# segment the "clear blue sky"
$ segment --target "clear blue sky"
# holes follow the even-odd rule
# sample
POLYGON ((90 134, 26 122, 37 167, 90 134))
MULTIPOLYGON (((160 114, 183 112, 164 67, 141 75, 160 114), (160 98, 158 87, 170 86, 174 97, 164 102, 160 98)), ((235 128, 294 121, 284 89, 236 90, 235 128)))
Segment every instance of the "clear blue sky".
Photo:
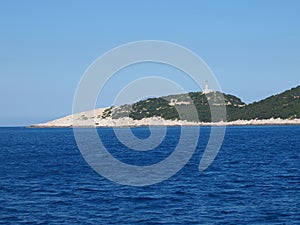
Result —
POLYGON ((252 0, 200 1, 76 1, 30 1, 1 0, 0 5, 0 120, 0 126, 17 125, 25 125, 42 122, 69 114, 72 110, 73 96, 81 76, 92 61, 112 48, 128 42, 153 39, 169 41, 185 46, 201 56, 214 72, 224 92, 237 95, 247 103, 258 100, 300 84, 300 1, 252 0))

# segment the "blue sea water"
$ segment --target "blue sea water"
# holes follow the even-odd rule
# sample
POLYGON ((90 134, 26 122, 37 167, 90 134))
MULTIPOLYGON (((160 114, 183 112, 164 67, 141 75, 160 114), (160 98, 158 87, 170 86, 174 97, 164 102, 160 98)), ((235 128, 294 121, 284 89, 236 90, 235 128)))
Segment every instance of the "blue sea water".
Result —
MULTIPOLYGON (((38 129, 16 128, 0 128, 0 224, 300 224, 300 126, 253 126, 251 127, 227 127, 225 139, 217 157, 210 167, 203 172, 199 172, 198 166, 210 133, 210 127, 201 128, 200 137, 197 149, 188 164, 174 176, 160 183, 144 187, 124 186, 110 181, 96 173, 84 160, 76 144, 72 129, 38 129)), ((146 165, 157 162, 171 154, 180 133, 180 127, 169 127, 166 138, 158 148, 148 153, 133 151, 125 148, 115 137, 112 129, 108 128, 98 129, 99 135, 113 156, 124 162, 136 165, 146 165)), ((149 136, 149 130, 143 127, 131 129, 140 139, 149 136)))

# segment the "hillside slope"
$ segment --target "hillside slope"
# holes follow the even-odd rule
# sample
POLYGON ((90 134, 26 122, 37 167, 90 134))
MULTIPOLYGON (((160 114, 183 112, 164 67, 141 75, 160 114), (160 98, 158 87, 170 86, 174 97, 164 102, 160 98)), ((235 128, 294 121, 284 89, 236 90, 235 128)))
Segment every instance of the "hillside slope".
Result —
POLYGON ((272 118, 291 119, 300 118, 300 86, 293 88, 280 94, 274 95, 267 98, 258 102, 255 102, 228 114, 231 121, 241 119, 245 120, 256 119, 268 119, 272 118))

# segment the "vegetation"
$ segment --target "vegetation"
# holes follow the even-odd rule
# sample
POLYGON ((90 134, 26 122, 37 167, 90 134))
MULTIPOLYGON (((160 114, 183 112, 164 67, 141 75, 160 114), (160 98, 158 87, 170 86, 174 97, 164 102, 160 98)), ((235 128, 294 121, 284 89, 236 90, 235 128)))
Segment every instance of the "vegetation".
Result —
POLYGON ((258 102, 253 103, 248 105, 241 109, 231 113, 231 120, 244 119, 248 120, 251 119, 267 119, 274 118, 289 119, 300 118, 300 86, 292 89, 284 92, 280 94, 274 95, 258 102))
POLYGON ((300 86, 280 94, 272 96, 261 101, 247 105, 235 96, 218 92, 212 92, 205 95, 201 92, 193 92, 186 94, 173 95, 156 98, 148 98, 150 99, 140 101, 131 105, 125 105, 117 107, 112 107, 105 110, 101 118, 113 117, 111 118, 115 119, 129 116, 130 118, 138 120, 145 118, 156 117, 160 117, 171 120, 181 120, 207 122, 211 122, 211 110, 215 109, 217 110, 221 107, 226 107, 227 114, 227 118, 223 118, 221 114, 215 121, 227 120, 228 121, 240 120, 261 119, 278 118, 287 119, 300 118, 300 86), (196 109, 198 115, 194 116, 193 109, 196 109))
POLYGON ((173 120, 175 119, 179 119, 179 117, 178 112, 177 112, 175 107, 169 104, 169 102, 165 99, 161 97, 159 98, 153 98, 146 100, 141 101, 133 104, 131 111, 129 115, 131 118, 140 120, 138 119, 153 117, 155 116, 173 120))
MULTIPOLYGON (((246 105, 238 98, 232 95, 223 94, 219 92, 213 92, 205 95, 201 92, 192 92, 188 94, 172 95, 164 97, 147 99, 133 104, 131 111, 129 115, 131 118, 136 119, 149 118, 147 117, 159 116, 165 119, 175 120, 179 120, 211 122, 211 109, 218 109, 218 107, 224 107, 224 101, 226 107, 230 109, 235 109, 246 105), (193 110, 197 109, 196 110, 197 114, 196 116, 193 110)), ((221 117, 217 119, 219 121, 228 119, 221 117)))
POLYGON ((112 108, 114 107, 110 107, 110 108, 105 109, 102 115, 102 119, 104 119, 111 116, 112 112, 112 108))

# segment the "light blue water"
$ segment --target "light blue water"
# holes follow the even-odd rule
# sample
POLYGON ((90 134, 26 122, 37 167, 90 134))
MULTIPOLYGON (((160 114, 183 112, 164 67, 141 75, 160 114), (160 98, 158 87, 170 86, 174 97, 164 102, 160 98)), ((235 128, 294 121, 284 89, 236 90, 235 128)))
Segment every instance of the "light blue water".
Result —
MULTIPOLYGON (((300 224, 300 126, 271 126, 269 127, 229 127, 222 147, 216 159, 208 169, 201 174, 198 170, 198 165, 208 137, 210 128, 201 128, 201 137, 195 153, 189 163, 178 174, 163 182, 149 187, 135 187, 123 186, 112 182, 100 176, 91 169, 84 160, 77 147, 73 135, 72 129, 37 129, 15 128, 0 128, 0 224, 7 224, 300 224)), ((180 127, 173 127, 168 129, 167 138, 158 149, 147 154, 128 150, 121 145, 114 136, 112 129, 98 129, 105 145, 109 146, 113 155, 124 162, 139 165, 143 163, 150 164, 161 160, 170 154, 177 143, 177 138, 180 132, 180 127)), ((134 128, 133 132, 138 136, 145 137, 150 134, 147 128, 134 128)))

